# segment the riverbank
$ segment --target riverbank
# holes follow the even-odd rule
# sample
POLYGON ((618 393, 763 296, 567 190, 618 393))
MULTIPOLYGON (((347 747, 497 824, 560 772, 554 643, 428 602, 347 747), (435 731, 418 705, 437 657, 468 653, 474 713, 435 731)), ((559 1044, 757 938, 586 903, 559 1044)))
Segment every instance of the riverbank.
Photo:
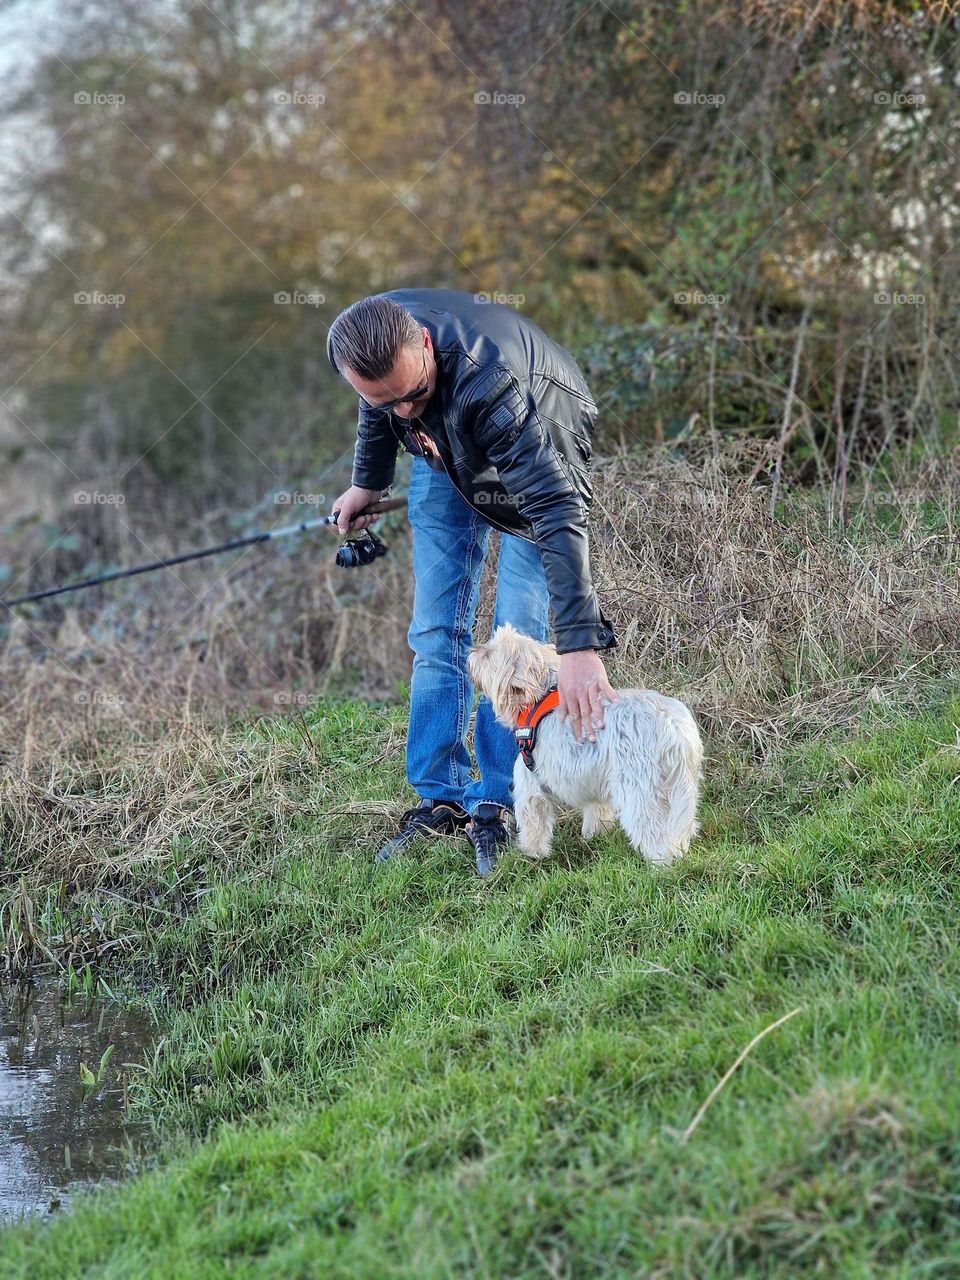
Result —
POLYGON ((818 1267, 833 1275, 906 1276, 960 1266, 957 1202, 960 1101, 955 1062, 960 985, 956 920, 960 810, 957 700, 907 720, 880 704, 864 704, 862 735, 799 745, 761 765, 729 751, 710 761, 701 838, 679 866, 654 876, 634 860, 618 832, 585 846, 568 818, 558 859, 544 866, 509 858, 489 884, 474 880, 465 844, 439 841, 378 870, 368 857, 402 793, 402 708, 318 703, 303 719, 262 723, 244 733, 281 759, 290 740, 302 742, 302 806, 277 846, 268 820, 239 853, 179 847, 150 869, 150 909, 117 901, 117 932, 139 928, 139 942, 112 970, 162 993, 164 1035, 131 1086, 133 1113, 150 1114, 167 1141, 157 1167, 120 1187, 81 1197, 67 1216, 8 1229, 0 1237, 0 1276, 456 1276, 791 1275, 818 1267), (749 1045, 743 1064, 712 1093, 749 1045))

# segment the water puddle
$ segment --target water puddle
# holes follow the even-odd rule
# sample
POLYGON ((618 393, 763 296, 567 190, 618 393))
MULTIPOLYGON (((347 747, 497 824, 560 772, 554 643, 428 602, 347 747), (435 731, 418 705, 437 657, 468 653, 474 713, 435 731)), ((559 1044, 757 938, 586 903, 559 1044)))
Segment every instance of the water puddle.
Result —
POLYGON ((64 1001, 57 980, 47 979, 26 987, 0 988, 0 1221, 9 1221, 28 1213, 54 1211, 67 1205, 71 1189, 79 1185, 122 1177, 145 1144, 146 1126, 126 1123, 123 1093, 124 1063, 142 1063, 144 1047, 154 1038, 148 1018, 143 1013, 125 1011, 106 999, 64 1001))

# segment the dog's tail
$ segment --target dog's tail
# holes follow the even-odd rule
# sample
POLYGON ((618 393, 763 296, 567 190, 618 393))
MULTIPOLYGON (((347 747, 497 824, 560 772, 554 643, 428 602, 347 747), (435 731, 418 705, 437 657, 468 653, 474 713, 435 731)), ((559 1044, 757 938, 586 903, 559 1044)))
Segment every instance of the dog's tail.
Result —
POLYGON ((703 756, 702 744, 696 722, 691 714, 684 708, 684 714, 668 714, 660 719, 661 734, 660 755, 662 770, 657 798, 664 816, 665 844, 669 858, 685 853, 698 829, 696 817, 703 756))

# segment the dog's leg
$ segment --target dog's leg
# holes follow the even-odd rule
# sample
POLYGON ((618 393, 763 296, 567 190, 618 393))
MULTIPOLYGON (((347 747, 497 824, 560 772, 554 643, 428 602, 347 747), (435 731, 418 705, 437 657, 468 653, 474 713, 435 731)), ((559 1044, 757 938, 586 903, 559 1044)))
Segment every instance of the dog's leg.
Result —
POLYGON ((666 815, 653 789, 637 785, 637 780, 618 777, 614 782, 614 798, 620 822, 633 847, 639 851, 649 863, 660 866, 665 866, 671 863, 677 851, 671 848, 664 819, 666 815))
POLYGON ((612 785, 613 799, 622 825, 632 844, 654 865, 667 866, 686 851, 697 830, 696 814, 701 763, 701 747, 696 730, 671 724, 659 726, 662 731, 655 745, 653 767, 648 756, 640 756, 631 761, 626 757, 612 785))
POLYGON ((538 784, 532 771, 527 768, 519 755, 513 768, 515 811, 518 827, 518 847, 530 858, 543 859, 550 856, 552 835, 557 815, 556 806, 538 784))
POLYGON ((664 846, 669 861, 685 853, 698 830, 697 811, 702 763, 702 746, 697 728, 691 715, 684 720, 672 720, 664 734, 660 759, 662 771, 658 792, 666 811, 664 846))
POLYGON ((616 814, 611 806, 603 802, 597 802, 583 806, 582 838, 589 839, 603 830, 608 829, 616 821, 616 814))

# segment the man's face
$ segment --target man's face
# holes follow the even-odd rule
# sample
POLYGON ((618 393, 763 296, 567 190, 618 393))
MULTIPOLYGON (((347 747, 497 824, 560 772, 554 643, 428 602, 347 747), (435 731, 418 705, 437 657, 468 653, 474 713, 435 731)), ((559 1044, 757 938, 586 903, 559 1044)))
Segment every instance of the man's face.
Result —
POLYGON ((436 366, 429 331, 423 330, 423 343, 414 347, 406 347, 401 350, 390 373, 381 380, 366 380, 349 368, 344 369, 344 378, 370 407, 389 407, 401 418, 407 419, 421 415, 436 387, 436 366), (410 395, 419 391, 420 395, 411 400, 410 395))

